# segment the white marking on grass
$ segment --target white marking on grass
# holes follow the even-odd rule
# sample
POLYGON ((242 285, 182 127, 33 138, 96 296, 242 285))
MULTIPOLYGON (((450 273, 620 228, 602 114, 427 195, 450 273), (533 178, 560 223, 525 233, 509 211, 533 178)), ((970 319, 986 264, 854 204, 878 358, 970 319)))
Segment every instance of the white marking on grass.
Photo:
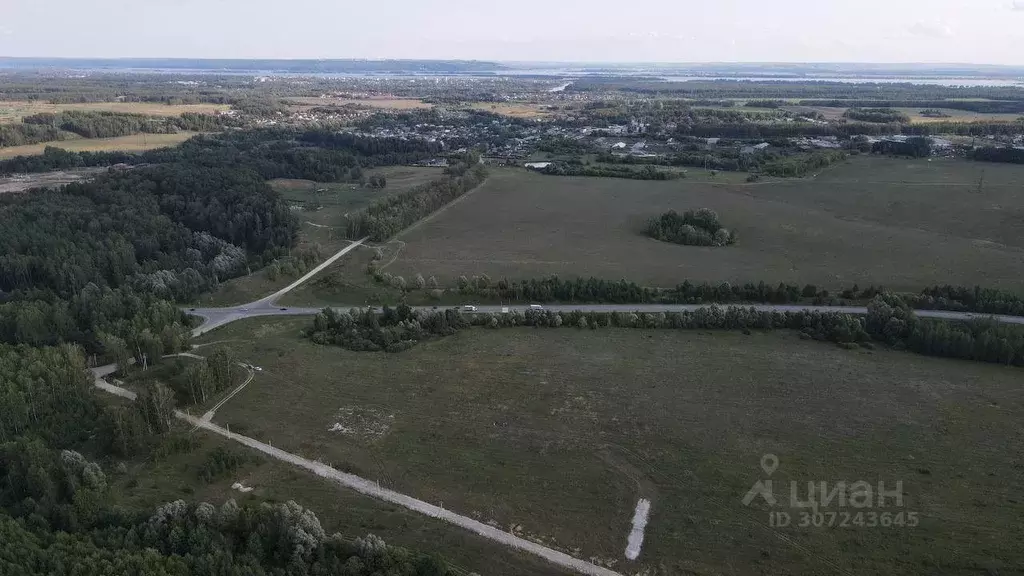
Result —
POLYGON ((636 560, 640 553, 644 537, 644 533, 650 511, 651 502, 646 499, 640 499, 637 504, 634 516, 632 521, 633 527, 628 537, 625 557, 630 560, 636 560))

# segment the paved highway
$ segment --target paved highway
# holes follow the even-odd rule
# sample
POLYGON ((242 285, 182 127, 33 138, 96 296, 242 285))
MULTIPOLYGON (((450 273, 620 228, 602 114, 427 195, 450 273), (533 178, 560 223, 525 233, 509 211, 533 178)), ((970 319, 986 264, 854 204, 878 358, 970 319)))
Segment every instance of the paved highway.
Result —
MULTIPOLYGON (((204 323, 193 331, 193 335, 198 336, 216 328, 244 318, 267 316, 311 316, 320 312, 323 308, 285 307, 260 303, 228 308, 191 308, 189 313, 204 318, 204 323)), ((590 312, 637 312, 646 313, 691 311, 708 307, 713 304, 688 305, 638 304, 633 305, 623 304, 560 304, 543 306, 544 310, 563 312, 579 311, 590 312)), ((802 311, 836 312, 857 315, 867 314, 867 307, 836 306, 775 305, 755 304, 748 305, 730 304, 718 304, 722 307, 740 306, 761 311, 793 312, 802 311)), ((930 310, 915 310, 918 317, 954 320, 966 320, 990 318, 1003 323, 1024 324, 1024 317, 930 310)), ((475 306, 475 314, 498 313, 505 311, 525 311, 530 309, 530 305, 498 306, 482 306, 475 306)), ((348 310, 356 306, 332 305, 336 310, 348 310)), ((435 307, 413 307, 419 310, 431 310, 435 307)))

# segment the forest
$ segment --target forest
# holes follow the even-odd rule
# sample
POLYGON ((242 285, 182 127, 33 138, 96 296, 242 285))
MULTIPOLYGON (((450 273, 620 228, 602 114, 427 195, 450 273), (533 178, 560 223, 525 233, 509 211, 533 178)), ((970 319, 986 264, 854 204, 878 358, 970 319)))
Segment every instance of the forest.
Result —
POLYGON ((237 126, 241 123, 226 116, 216 116, 187 112, 178 117, 168 117, 100 111, 85 111, 69 110, 57 113, 40 113, 24 117, 21 124, 0 125, 0 146, 15 146, 67 139, 76 135, 86 139, 115 137, 144 133, 164 134, 182 131, 219 131, 228 126, 237 126))
MULTIPOLYGON (((291 254, 298 225, 287 204, 265 181, 278 175, 301 175, 323 180, 362 178, 362 168, 434 153, 429 143, 335 138, 315 132, 268 130, 198 137, 177 149, 156 150, 137 155, 72 153, 52 149, 34 161, 37 167, 96 165, 112 167, 89 181, 69 184, 60 189, 0 196, 0 369, 0 569, 22 574, 159 574, 288 575, 339 574, 438 575, 450 571, 444 561, 388 546, 375 537, 354 540, 325 534, 313 513, 292 503, 256 507, 172 502, 154 512, 114 507, 106 478, 123 458, 155 459, 196 448, 193 441, 172 427, 174 408, 199 404, 238 382, 240 368, 228 354, 215 351, 199 362, 164 358, 188 347, 192 322, 180 306, 223 282, 291 254), (114 363, 117 377, 131 382, 139 397, 131 403, 107 402, 96 393, 88 366, 114 363)), ((197 470, 197 481, 207 482, 242 462, 236 454, 217 453, 197 470)), ((451 179, 469 184, 478 173, 465 165, 451 179)))

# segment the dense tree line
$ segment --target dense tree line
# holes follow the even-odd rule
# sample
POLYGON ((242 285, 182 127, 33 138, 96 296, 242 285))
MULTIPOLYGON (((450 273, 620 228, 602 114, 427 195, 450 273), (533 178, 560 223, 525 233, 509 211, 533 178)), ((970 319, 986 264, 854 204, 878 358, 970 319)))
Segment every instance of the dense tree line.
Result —
POLYGON ((446 178, 433 181, 401 194, 395 195, 376 202, 358 213, 350 215, 347 230, 347 238, 354 239, 368 237, 374 241, 383 241, 459 197, 483 182, 487 174, 482 165, 475 165, 471 168, 464 165, 446 178))
POLYGON ((873 338, 898 348, 905 348, 921 354, 1019 366, 1024 366, 1024 326, 998 323, 990 320, 980 320, 968 322, 944 321, 918 318, 904 300, 893 294, 885 294, 877 296, 869 305, 865 327, 873 338))
POLYGON ((53 126, 43 126, 27 124, 14 124, 6 125, 0 124, 0 147, 18 146, 34 144, 43 142, 63 140, 69 137, 69 134, 53 126))
POLYGON ((853 120, 876 123, 908 123, 910 120, 908 116, 900 111, 889 108, 859 108, 855 107, 848 110, 843 114, 844 117, 853 120))
POLYGON ((314 513, 293 502, 273 505, 241 506, 230 500, 218 508, 208 503, 188 504, 181 500, 164 504, 151 513, 141 514, 112 506, 110 482, 100 466, 72 450, 53 450, 37 442, 22 441, 0 445, 0 565, 8 573, 29 576, 72 574, 83 576, 185 576, 193 574, 208 576, 323 576, 344 574, 354 576, 443 576, 451 572, 442 561, 393 547, 373 536, 352 540, 326 533, 314 513))
POLYGON ((968 155, 971 159, 978 161, 1024 164, 1024 149, 1013 147, 979 147, 969 152, 968 155))
POLYGON ((72 152, 53 146, 46 146, 42 154, 37 155, 19 156, 4 160, 0 160, 0 174, 25 173, 36 173, 87 167, 104 167, 130 163, 136 161, 139 156, 126 152, 72 152))
POLYGON ((875 142, 871 148, 871 153, 920 158, 930 157, 932 151, 932 147, 931 142, 928 138, 922 137, 912 137, 904 141, 886 140, 875 142))
POLYGON ((803 100, 799 102, 799 106, 816 107, 892 109, 893 108, 910 108, 953 109, 981 113, 1024 113, 1024 99, 1018 93, 1016 100, 962 100, 958 99, 942 100, 842 100, 838 99, 824 100, 803 100))
POLYGON ((914 308, 971 312, 1006 315, 1024 315, 1024 297, 1016 293, 997 289, 983 288, 976 286, 972 288, 946 285, 928 288, 916 295, 905 296, 904 300, 914 308))
POLYGON ((54 128, 79 135, 84 138, 106 138, 123 136, 141 133, 174 133, 180 130, 201 131, 211 131, 223 129, 228 118, 194 113, 186 113, 179 117, 166 117, 103 111, 67 110, 55 113, 38 113, 22 119, 23 124, 54 128))
POLYGON ((340 312, 328 307, 315 317, 312 328, 308 335, 318 345, 332 344, 356 351, 376 351, 399 352, 409 349, 418 342, 429 338, 447 336, 469 326, 468 319, 455 310, 420 312, 404 304, 395 309, 385 306, 381 315, 372 309, 344 311, 340 312))
POLYGON ((662 181, 685 177, 681 174, 657 169, 652 166, 644 166, 638 169, 612 166, 586 165, 576 162, 555 162, 538 171, 543 174, 557 176, 571 176, 617 178, 639 180, 658 180, 662 181))
POLYGON ((725 308, 714 305, 692 311, 657 313, 635 313, 559 312, 540 310, 515 311, 501 314, 462 314, 457 310, 420 312, 403 305, 396 311, 386 307, 380 315, 372 310, 342 312, 326 309, 316 317, 307 335, 319 344, 334 344, 354 350, 401 352, 428 338, 448 336, 472 326, 495 328, 520 326, 589 328, 616 327, 654 329, 797 330, 804 338, 833 342, 847 347, 870 346, 872 340, 900 349, 905 349, 922 354, 1020 366, 1024 366, 1024 327, 987 321, 962 322, 918 319, 910 308, 896 295, 881 294, 872 299, 865 318, 837 312, 803 311, 763 311, 735 306, 725 308))
POLYGON ((647 235, 658 240, 680 244, 696 246, 724 246, 736 243, 737 235, 722 226, 716 213, 712 210, 705 208, 694 210, 687 210, 681 215, 673 210, 667 212, 656 218, 651 219, 644 230, 647 235))

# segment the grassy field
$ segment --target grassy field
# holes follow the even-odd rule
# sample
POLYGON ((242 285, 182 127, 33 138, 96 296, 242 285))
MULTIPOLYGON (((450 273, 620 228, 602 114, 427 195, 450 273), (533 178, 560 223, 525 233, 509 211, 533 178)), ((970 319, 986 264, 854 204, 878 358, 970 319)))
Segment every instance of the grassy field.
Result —
MULTIPOLYGON (((350 243, 344 237, 346 215, 388 195, 400 193, 440 177, 442 169, 397 166, 366 170, 366 176, 381 175, 387 177, 387 186, 383 191, 348 183, 318 183, 310 181, 282 179, 271 181, 271 185, 290 203, 300 221, 301 226, 296 251, 317 245, 321 245, 321 257, 325 259, 350 243)), ((265 270, 259 270, 248 276, 237 278, 221 284, 216 292, 202 296, 199 303, 210 306, 224 306, 252 302, 290 284, 297 277, 280 277, 272 281, 265 270)))
POLYGON ((518 118, 539 118, 550 117, 556 113, 541 104, 510 102, 477 102, 469 104, 468 108, 518 118))
MULTIPOLYGON (((527 555, 508 550, 436 520, 341 489, 336 485, 280 462, 270 460, 220 437, 200 431, 191 433, 197 446, 191 451, 127 463, 126 474, 107 474, 112 493, 122 505, 144 510, 153 510, 163 503, 180 499, 190 502, 208 502, 218 507, 229 499, 252 505, 283 503, 292 500, 314 511, 328 533, 339 533, 348 538, 364 537, 369 534, 380 536, 388 543, 427 553, 438 553, 463 574, 471 571, 494 576, 553 576, 560 573, 541 561, 527 555), (198 477, 198 469, 212 451, 220 446, 251 457, 251 461, 233 473, 207 484, 198 477), (244 493, 231 487, 237 482, 253 490, 244 493)), ((179 428, 179 433, 189 433, 179 428)))
POLYGON ((432 104, 425 103, 417 99, 386 97, 356 98, 315 97, 297 97, 286 99, 304 108, 323 106, 333 106, 356 105, 389 110, 408 110, 433 107, 432 104))
POLYGON ((230 105, 212 104, 168 105, 159 103, 143 102, 115 102, 69 103, 56 104, 40 101, 0 101, 0 124, 20 122, 25 116, 41 113, 54 113, 71 110, 80 111, 102 111, 163 116, 179 116, 184 113, 189 112, 210 114, 230 109, 230 105))
POLYGON ((1019 425, 1024 406, 1019 370, 884 351, 846 351, 786 334, 550 329, 473 330, 393 356, 314 346, 298 336, 310 319, 253 320, 231 325, 203 338, 224 341, 241 357, 259 358, 264 371, 214 418, 235 430, 375 480, 391 487, 591 559, 612 563, 622 573, 679 574, 887 574, 1011 572, 1024 562, 1021 458, 1024 436, 1019 425), (918 528, 770 528, 765 504, 742 505, 743 495, 765 474, 758 463, 767 452, 779 456, 775 495, 788 498, 788 482, 828 481, 903 482, 904 508, 922 518, 918 528), (623 553, 634 505, 641 496, 654 502, 643 551, 637 563, 624 561, 623 553))
POLYGON ((870 157, 856 157, 813 178, 754 183, 715 183, 681 180, 664 182, 546 176, 513 169, 497 169, 475 193, 432 221, 398 237, 405 244, 397 260, 386 270, 409 278, 420 272, 451 286, 459 275, 487 274, 495 279, 557 275, 626 279, 650 285, 670 286, 683 281, 810 283, 831 288, 880 284, 895 290, 916 290, 935 284, 985 285, 1024 290, 1024 197, 1019 193, 1024 167, 957 160, 912 161, 870 157), (724 225, 739 232, 738 245, 721 248, 701 248, 658 242, 642 235, 646 220, 670 209, 682 210, 703 207, 716 209, 724 225))
POLYGON ((90 151, 94 152, 103 151, 124 151, 128 152, 141 151, 177 145, 196 135, 197 133, 185 131, 173 134, 140 134, 110 138, 84 139, 76 139, 48 142, 30 145, 7 147, 0 147, 0 159, 21 156, 42 154, 45 148, 50 146, 75 152, 90 151))

